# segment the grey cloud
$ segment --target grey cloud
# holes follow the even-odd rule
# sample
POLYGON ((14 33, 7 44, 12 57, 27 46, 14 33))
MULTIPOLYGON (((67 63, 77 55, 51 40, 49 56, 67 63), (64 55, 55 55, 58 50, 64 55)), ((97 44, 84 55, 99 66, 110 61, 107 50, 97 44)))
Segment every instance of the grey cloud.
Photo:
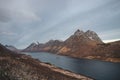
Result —
POLYGON ((11 15, 9 14, 10 12, 8 10, 0 8, 0 21, 3 22, 7 22, 11 20, 11 15))
POLYGON ((119 35, 120 29, 119 25, 120 26, 119 22, 120 20, 120 1, 118 0, 0 0, 0 39, 1 43, 8 44, 12 44, 18 47, 22 47, 26 46, 34 41, 45 42, 49 40, 50 39, 60 39, 64 40, 70 36, 75 30, 79 28, 85 30, 91 29, 97 32, 103 40, 106 39, 116 39, 120 38, 119 35), (6 34, 10 35, 8 33, 12 34, 13 33, 17 34, 18 35, 7 36, 3 36, 6 34), (109 35, 112 33, 114 33, 113 35, 109 35), (116 30, 111 30, 114 28, 116 30), (6 41, 11 40, 8 42, 6 41), (16 42, 16 43, 14 42, 15 40, 16 42), (102 35, 105 34, 107 35, 102 35))
POLYGON ((11 20, 11 13, 9 9, 10 6, 8 5, 10 4, 12 4, 10 3, 14 0, 9 1, 11 0, 0 0, 0 21, 3 22, 7 22, 11 20))

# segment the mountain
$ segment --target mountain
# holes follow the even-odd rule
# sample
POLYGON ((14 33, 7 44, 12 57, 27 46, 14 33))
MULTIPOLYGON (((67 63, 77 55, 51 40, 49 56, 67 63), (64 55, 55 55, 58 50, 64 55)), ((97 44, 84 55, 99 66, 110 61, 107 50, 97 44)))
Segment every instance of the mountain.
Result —
POLYGON ((97 42, 102 43, 102 41, 94 31, 89 30, 85 32, 83 32, 83 31, 78 29, 74 34, 73 36, 78 36, 79 37, 84 36, 84 38, 82 39, 87 40, 85 39, 90 40, 97 41, 97 42), (88 39, 88 38, 89 38, 90 39, 88 39))
POLYGON ((108 58, 117 58, 117 60, 118 60, 117 56, 118 57, 120 58, 118 55, 119 55, 120 49, 120 45, 117 44, 120 44, 119 40, 118 42, 105 44, 100 38, 94 31, 89 30, 85 32, 81 30, 79 30, 79 29, 75 31, 73 35, 72 35, 67 39, 64 41, 55 40, 51 40, 43 44, 38 44, 34 43, 33 45, 33 43, 25 49, 22 51, 29 51, 27 52, 36 51, 42 51, 54 53, 56 54, 69 56, 79 58, 84 58, 95 59, 99 59, 103 60, 103 57, 107 59, 108 58))
POLYGON ((60 54, 67 55, 71 56, 69 55, 76 56, 74 55, 82 53, 80 56, 87 54, 88 54, 91 49, 98 44, 103 43, 96 33, 92 31, 88 30, 89 31, 83 32, 83 31, 78 29, 76 32, 67 39, 64 41, 55 40, 51 40, 47 42, 44 44, 39 44, 33 43, 25 49, 22 51, 43 51, 55 53, 60 54), (85 51, 86 47, 88 50, 85 51))
POLYGON ((74 57, 83 57, 89 55, 92 51, 93 48, 98 44, 102 44, 103 43, 100 38, 99 38, 95 32, 89 30, 85 32, 84 32, 81 30, 77 30, 76 32, 67 39, 64 41, 64 46, 57 52, 63 55, 66 55, 74 57))
POLYGON ((94 51, 92 55, 88 56, 87 57, 87 58, 94 59, 98 59, 107 61, 116 62, 120 62, 120 41, 117 41, 109 43, 104 44, 106 43, 102 44, 98 44, 97 47, 95 47, 93 51, 94 51))
POLYGON ((15 47, 11 45, 5 45, 6 48, 12 51, 19 53, 21 51, 19 50, 15 47))
POLYGON ((63 43, 63 41, 55 40, 51 40, 49 41, 44 44, 36 42, 38 43, 33 43, 29 45, 31 46, 29 46, 25 49, 22 51, 32 52, 36 51, 40 51, 53 52, 57 52, 59 48, 59 45, 60 47, 63 43))
POLYGON ((87 77, 77 74, 73 73, 69 71, 64 70, 56 67, 50 64, 40 62, 39 60, 31 58, 30 56, 23 54, 17 54, 14 52, 8 49, 4 46, 1 43, 0 46, 0 80, 62 80, 60 79, 65 80, 82 80, 80 79, 89 80, 94 80, 87 77))

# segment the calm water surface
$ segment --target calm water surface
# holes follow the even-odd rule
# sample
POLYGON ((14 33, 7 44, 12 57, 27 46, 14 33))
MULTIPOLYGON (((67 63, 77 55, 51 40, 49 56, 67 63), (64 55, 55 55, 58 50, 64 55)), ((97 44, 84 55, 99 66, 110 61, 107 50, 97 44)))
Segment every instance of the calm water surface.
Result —
POLYGON ((92 77, 93 78, 97 80, 120 80, 120 63, 114 63, 101 61, 95 60, 94 60, 78 59, 65 56, 62 56, 54 54, 43 52, 36 52, 28 53, 28 52, 24 54, 26 54, 31 55, 33 58, 38 59, 43 62, 47 62, 53 64, 58 67, 68 70, 72 71, 73 72, 81 74, 92 77))

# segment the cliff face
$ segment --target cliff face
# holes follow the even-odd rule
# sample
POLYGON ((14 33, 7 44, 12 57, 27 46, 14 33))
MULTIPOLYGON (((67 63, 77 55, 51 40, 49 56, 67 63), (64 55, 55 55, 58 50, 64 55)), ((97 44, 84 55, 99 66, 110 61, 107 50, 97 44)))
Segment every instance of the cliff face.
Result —
POLYGON ((63 70, 52 65, 43 63, 37 60, 33 59, 29 56, 28 56, 21 54, 16 54, 13 52, 7 49, 3 46, 0 43, 0 80, 93 80, 89 78, 81 75, 77 74, 67 71, 63 70))
MULTIPOLYGON (((50 52, 62 55, 65 55, 73 57, 81 58, 98 59, 102 59, 103 61, 103 57, 107 59, 108 58, 113 58, 117 59, 119 62, 120 60, 118 60, 120 58, 119 54, 120 50, 119 46, 120 48, 120 41, 112 43, 110 43, 106 44, 102 42, 102 41, 97 34, 93 31, 87 30, 89 31, 84 32, 84 31, 78 29, 76 32, 67 39, 64 41, 55 40, 51 40, 44 44, 34 44, 34 46, 31 44, 30 46, 23 50, 24 51, 41 51, 50 52)), ((109 60, 107 61, 111 61, 113 60, 109 60)))

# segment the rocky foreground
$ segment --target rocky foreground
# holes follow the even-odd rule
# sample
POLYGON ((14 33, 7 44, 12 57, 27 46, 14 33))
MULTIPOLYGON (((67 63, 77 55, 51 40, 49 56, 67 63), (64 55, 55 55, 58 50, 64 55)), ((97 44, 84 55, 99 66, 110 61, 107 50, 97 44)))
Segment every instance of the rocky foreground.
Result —
POLYGON ((68 56, 79 58, 96 59, 107 61, 114 62, 120 62, 120 41, 113 42, 109 43, 104 43, 94 31, 89 30, 85 32, 81 30, 78 29, 76 32, 67 39, 64 41, 55 40, 51 40, 43 44, 38 42, 37 44, 35 43, 33 43, 23 50, 24 51, 29 52, 33 52, 37 51, 42 52, 40 51, 50 52, 56 54, 68 56))
POLYGON ((50 64, 40 62, 39 60, 33 59, 29 56, 22 54, 18 54, 11 51, 7 49, 3 46, 0 43, 0 80, 93 80, 93 79, 86 77, 82 75, 76 74, 69 71, 64 70, 56 67, 50 64))

